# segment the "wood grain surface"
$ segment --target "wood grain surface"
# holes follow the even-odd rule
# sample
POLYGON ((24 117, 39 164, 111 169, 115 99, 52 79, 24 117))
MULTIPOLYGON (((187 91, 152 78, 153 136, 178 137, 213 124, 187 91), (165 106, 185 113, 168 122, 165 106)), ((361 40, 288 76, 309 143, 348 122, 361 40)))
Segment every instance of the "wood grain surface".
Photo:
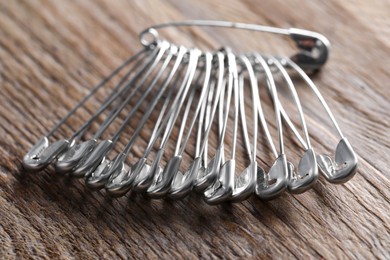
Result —
MULTIPOLYGON (((390 85, 390 4, 389 0, 318 1, 301 0, 245 1, 183 1, 81 0, 77 1, 3 0, 0 4, 0 259, 27 258, 65 259, 120 258, 272 258, 357 259, 390 258, 390 85), (218 19, 262 24, 287 28, 296 27, 317 31, 327 36, 332 44, 331 57, 324 69, 313 78, 331 107, 343 131, 358 154, 360 165, 357 175, 345 185, 331 185, 321 178, 312 190, 296 196, 287 193, 270 202, 263 202, 254 196, 242 203, 209 206, 197 196, 191 196, 182 201, 149 200, 137 195, 111 199, 102 192, 90 192, 81 180, 72 180, 55 174, 52 168, 38 173, 25 173, 21 167, 21 158, 88 90, 128 57, 141 48, 137 34, 144 28, 157 23, 186 19, 218 19)), ((286 54, 290 47, 283 38, 262 34, 196 28, 185 30, 167 30, 167 38, 186 44, 217 48, 226 44, 237 50, 255 50, 286 54)), ((306 113, 313 144, 317 152, 333 152, 338 141, 336 133, 327 120, 318 103, 307 89, 300 89, 306 113)), ((297 161, 300 151, 295 143, 291 141, 286 144, 293 161, 297 161)), ((269 166, 272 161, 264 159, 264 164, 269 166)), ((96 108, 100 104, 97 100, 91 107, 96 108)), ((88 118, 88 111, 81 117, 88 118)))

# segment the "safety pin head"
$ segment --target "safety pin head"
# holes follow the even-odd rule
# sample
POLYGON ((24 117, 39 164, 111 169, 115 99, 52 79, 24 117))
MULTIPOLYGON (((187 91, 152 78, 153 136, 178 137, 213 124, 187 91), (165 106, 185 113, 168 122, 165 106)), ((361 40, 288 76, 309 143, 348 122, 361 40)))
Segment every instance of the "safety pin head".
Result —
POLYGON ((215 155, 208 163, 207 167, 200 167, 197 178, 194 188, 196 192, 202 192, 215 182, 218 177, 218 175, 220 168, 222 156, 222 149, 220 146, 216 151, 215 155))
POLYGON ((87 176, 85 182, 87 187, 91 189, 92 190, 99 190, 104 187, 105 184, 109 177, 108 173, 113 163, 112 161, 105 158, 103 160, 97 167, 94 171, 87 176))
POLYGON ((299 194, 304 192, 311 188, 314 184, 318 178, 318 168, 315 154, 312 148, 308 148, 305 152, 299 162, 298 167, 298 171, 296 172, 294 171, 294 167, 292 163, 288 162, 289 178, 288 190, 292 193, 299 194))
POLYGON ((75 167, 77 166, 77 165, 84 156, 92 151, 96 145, 97 141, 95 139, 91 139, 91 140, 86 141, 79 144, 72 145, 72 146, 58 158, 55 164, 55 169, 57 173, 66 173, 70 171, 75 167))
POLYGON ((160 166, 160 162, 164 153, 164 149, 159 149, 156 154, 155 158, 150 166, 147 163, 147 159, 143 158, 136 163, 132 168, 133 174, 136 175, 134 182, 132 185, 132 189, 137 192, 146 192, 150 187, 154 185, 159 181, 161 177, 162 169, 160 166))
POLYGON ((257 172, 258 166, 256 161, 252 161, 250 165, 238 176, 235 179, 233 192, 231 201, 233 202, 237 202, 242 201, 248 198, 252 195, 255 190, 256 186, 256 182, 257 172))
POLYGON ((138 162, 134 164, 131 168, 132 175, 134 176, 134 180, 131 185, 132 189, 135 191, 144 191, 149 187, 153 180, 153 175, 151 170, 151 166, 147 164, 147 159, 145 158, 141 158, 138 162))
POLYGON ((292 60, 302 68, 302 69, 316 71, 320 69, 326 62, 329 55, 330 43, 328 39, 322 35, 317 33, 301 29, 291 28, 289 31, 290 36, 295 42, 300 51, 296 54, 290 58, 292 60))
POLYGON ((216 181, 213 186, 212 186, 204 192, 204 199, 208 204, 213 205, 219 204, 228 201, 232 198, 234 182, 235 168, 235 160, 227 160, 220 170, 219 177, 216 181))
POLYGON ((39 171, 43 169, 49 165, 52 161, 69 148, 70 144, 69 140, 60 140, 50 144, 47 137, 43 137, 37 142, 23 158, 23 165, 24 169, 31 171, 39 171))
POLYGON ((106 191, 110 197, 119 197, 123 196, 131 189, 131 185, 135 179, 135 175, 133 174, 132 173, 131 169, 127 171, 125 168, 122 168, 121 171, 117 171, 116 175, 111 175, 108 181, 105 186, 106 191))
POLYGON ((115 158, 110 167, 109 172, 109 177, 105 184, 105 188, 108 194, 113 197, 119 197, 124 195, 130 190, 132 181, 134 180, 134 176, 131 171, 132 170, 126 171, 125 162, 127 155, 122 153, 115 158))
POLYGON ((160 176, 156 176, 159 177, 155 179, 155 183, 154 183, 148 188, 147 193, 149 197, 157 199, 162 198, 169 192, 174 176, 178 173, 181 164, 182 158, 182 156, 178 155, 176 155, 169 160, 163 170, 163 171, 160 176))
POLYGON ((124 162, 126 158, 126 154, 121 153, 115 157, 113 161, 109 161, 108 159, 104 159, 104 161, 99 165, 97 169, 88 176, 87 177, 85 182, 88 187, 95 190, 103 188, 107 183, 111 177, 111 176, 115 176, 119 175, 122 171, 126 171, 125 168, 124 162), (101 169, 101 164, 106 164, 106 167, 103 168, 103 170, 98 170, 101 169))
POLYGON ((352 178, 355 174, 357 170, 358 162, 357 157, 352 148, 349 142, 346 138, 341 139, 336 148, 334 162, 329 155, 318 155, 317 158, 318 165, 321 172, 329 182, 339 184, 344 183, 352 178))
POLYGON ((275 161, 267 175, 264 170, 259 167, 258 166, 256 191, 255 192, 258 197, 264 200, 269 200, 274 198, 281 194, 288 186, 288 175, 286 155, 282 154, 275 161))
POLYGON ((93 172, 101 163, 105 161, 105 155, 110 151, 114 144, 111 140, 105 140, 96 145, 96 147, 89 153, 87 153, 74 169, 70 172, 70 175, 77 178, 81 178, 87 176, 93 172))
POLYGON ((171 189, 169 193, 169 198, 174 199, 180 199, 188 195, 191 191, 196 180, 197 175, 199 171, 201 164, 201 157, 196 157, 193 161, 186 172, 182 175, 179 171, 175 176, 173 180, 171 189))

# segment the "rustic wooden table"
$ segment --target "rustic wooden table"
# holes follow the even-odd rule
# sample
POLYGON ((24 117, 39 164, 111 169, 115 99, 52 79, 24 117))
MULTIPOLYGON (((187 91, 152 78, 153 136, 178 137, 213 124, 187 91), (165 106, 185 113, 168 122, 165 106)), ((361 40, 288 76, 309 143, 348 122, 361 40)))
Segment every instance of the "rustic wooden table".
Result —
MULTIPOLYGON (((390 2, 386 0, 322 1, 297 0, 251 1, 134 1, 128 0, 100 1, 86 0, 75 1, 13 0, 0 3, 0 258, 135 258, 234 258, 238 257, 275 258, 390 258, 390 102, 390 17, 390 2), (39 173, 24 173, 21 167, 21 159, 28 149, 95 84, 140 47, 137 34, 144 28, 156 23, 185 19, 219 19, 255 23, 283 27, 296 27, 319 31, 330 39, 333 48, 328 64, 314 80, 329 103, 341 126, 359 156, 360 166, 356 177, 344 185, 330 185, 322 177, 312 190, 296 196, 287 193, 271 202, 263 202, 254 197, 242 203, 211 207, 196 196, 192 196, 183 201, 150 201, 141 197, 126 197, 110 201, 102 192, 89 192, 81 180, 72 180, 56 175, 51 168, 39 173)), ((260 34, 228 33, 219 29, 214 33, 206 29, 191 29, 188 34, 166 33, 173 39, 181 39, 186 45, 196 41, 218 47, 218 41, 237 49, 274 51, 282 54, 287 47, 284 41, 260 34)), ((328 122, 322 122, 324 115, 317 101, 302 93, 314 146, 318 152, 332 152, 337 142, 336 134, 328 122)), ((295 161, 298 157, 299 149, 290 155, 295 161)), ((294 147, 294 143, 287 143, 287 147, 294 147)))

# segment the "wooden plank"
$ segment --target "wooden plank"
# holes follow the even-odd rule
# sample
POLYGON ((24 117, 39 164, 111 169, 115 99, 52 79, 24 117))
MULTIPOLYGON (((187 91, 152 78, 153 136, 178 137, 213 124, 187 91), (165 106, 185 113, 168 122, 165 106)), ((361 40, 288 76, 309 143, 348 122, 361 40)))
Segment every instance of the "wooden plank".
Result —
MULTIPOLYGON (((74 1, 0 1, 0 137, 0 245, 0 258, 125 258, 234 258, 238 257, 275 258, 390 258, 390 218, 389 213, 390 191, 390 109, 389 70, 390 36, 388 32, 390 5, 386 0, 364 1, 259 1, 222 2, 218 1, 99 1, 86 0, 74 1), (95 84, 128 57, 141 48, 137 34, 144 28, 156 23, 184 19, 219 19, 264 24, 283 27, 296 27, 319 31, 329 38, 333 46, 329 63, 314 80, 329 103, 344 133, 349 139, 359 157, 360 167, 357 176, 345 185, 330 185, 322 177, 312 190, 297 196, 286 194, 270 202, 263 202, 254 197, 245 202, 231 205, 208 206, 197 196, 191 196, 182 201, 151 201, 139 196, 129 196, 111 200, 101 192, 90 192, 80 180, 72 180, 56 175, 51 168, 39 173, 24 173, 20 164, 23 154, 62 117, 95 84)), ((167 38, 185 44, 216 48, 227 45, 237 50, 254 50, 284 54, 292 48, 283 39, 267 35, 225 30, 200 29, 166 31, 167 38)), ((302 98, 313 143, 317 152, 331 152, 337 143, 337 136, 312 94, 303 87, 298 90, 302 98)), ((286 144, 288 154, 296 163, 301 151, 293 140, 288 140, 286 144)), ((96 101, 72 123, 76 124, 87 118, 100 103, 96 101)), ((267 159, 268 154, 258 159, 267 169, 271 161, 267 159)), ((270 102, 266 102, 266 111, 272 113, 270 102)), ((70 134, 70 129, 63 129, 62 135, 70 134)), ((147 139, 149 128, 140 137, 147 139)), ((130 123, 129 129, 135 129, 135 121, 130 123)))

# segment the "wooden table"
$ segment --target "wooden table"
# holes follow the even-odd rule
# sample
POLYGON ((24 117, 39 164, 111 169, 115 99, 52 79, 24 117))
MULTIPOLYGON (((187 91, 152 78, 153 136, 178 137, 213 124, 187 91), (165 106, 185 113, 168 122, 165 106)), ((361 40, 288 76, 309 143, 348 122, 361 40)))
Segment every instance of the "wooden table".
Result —
MULTIPOLYGON (((273 258, 390 258, 390 130, 390 58, 390 3, 386 0, 365 1, 361 0, 349 1, 234 1, 133 1, 129 0, 101 1, 86 0, 72 1, 15 0, 0 2, 0 156, 0 258, 106 258, 234 258, 238 257, 273 258), (28 149, 95 84, 140 47, 137 35, 143 28, 157 23, 184 19, 218 19, 263 24, 288 28, 297 27, 317 31, 327 36, 332 44, 332 53, 329 61, 321 73, 313 78, 330 105, 344 133, 349 139, 359 157, 360 166, 357 175, 349 182, 342 185, 331 185, 321 178, 312 190, 296 196, 287 193, 272 201, 262 202, 254 196, 243 203, 209 206, 196 196, 191 196, 183 201, 152 201, 139 196, 131 196, 111 200, 101 192, 89 192, 82 181, 58 176, 51 168, 39 173, 25 173, 21 167, 21 159, 28 149)), ((285 40, 269 35, 206 29, 167 32, 168 37, 188 45, 197 44, 216 47, 228 45, 235 49, 267 51, 283 54, 290 46, 285 44, 285 40)), ((332 152, 337 144, 337 136, 315 99, 303 93, 313 145, 318 152, 332 152)), ((288 141, 291 159, 296 162, 301 151, 288 141)))

